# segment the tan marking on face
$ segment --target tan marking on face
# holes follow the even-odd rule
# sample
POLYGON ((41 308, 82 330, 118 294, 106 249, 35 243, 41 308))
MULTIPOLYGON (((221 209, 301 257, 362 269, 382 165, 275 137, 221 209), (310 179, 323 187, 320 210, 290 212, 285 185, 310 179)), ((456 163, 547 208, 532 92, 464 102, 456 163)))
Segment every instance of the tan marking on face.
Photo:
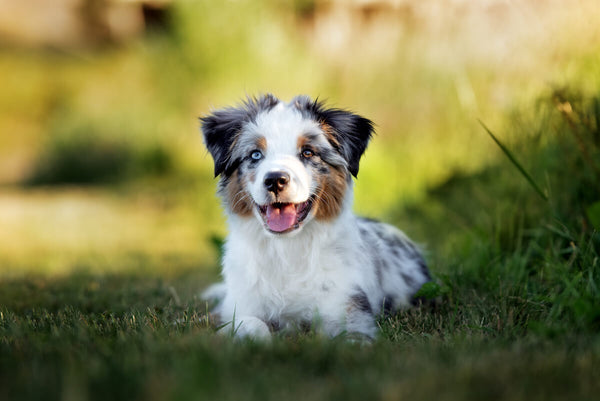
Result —
POLYGON ((321 123, 320 125, 321 129, 327 138, 328 140, 334 147, 339 148, 340 144, 333 132, 333 128, 329 125, 325 123, 321 123))
POLYGON ((263 150, 263 151, 267 149, 267 141, 265 137, 261 136, 257 138, 256 143, 256 147, 261 150, 263 150))
POLYGON ((319 220, 330 220, 338 216, 342 210, 344 198, 348 184, 346 172, 342 169, 338 168, 332 168, 329 174, 319 176, 319 191, 316 195, 316 200, 313 206, 315 213, 315 218, 319 220))
POLYGON ((252 215, 252 211, 253 205, 250 194, 248 194, 243 186, 243 180, 238 171, 236 170, 231 176, 226 186, 225 191, 228 201, 228 205, 232 212, 241 216, 247 217, 252 215))
POLYGON ((308 137, 304 136, 300 136, 298 139, 297 144, 297 148, 299 149, 303 149, 306 145, 310 143, 310 139, 308 137))

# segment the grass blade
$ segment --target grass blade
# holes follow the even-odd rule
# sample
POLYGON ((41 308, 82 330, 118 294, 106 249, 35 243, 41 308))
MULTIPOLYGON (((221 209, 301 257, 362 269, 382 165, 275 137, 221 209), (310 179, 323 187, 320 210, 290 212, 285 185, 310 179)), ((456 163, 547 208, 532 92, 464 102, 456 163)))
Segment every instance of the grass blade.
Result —
POLYGON ((548 202, 548 198, 522 166, 516 159, 512 154, 508 148, 503 145, 479 118, 478 121, 483 128, 500 148, 513 164, 520 172, 529 183, 544 200, 548 202))

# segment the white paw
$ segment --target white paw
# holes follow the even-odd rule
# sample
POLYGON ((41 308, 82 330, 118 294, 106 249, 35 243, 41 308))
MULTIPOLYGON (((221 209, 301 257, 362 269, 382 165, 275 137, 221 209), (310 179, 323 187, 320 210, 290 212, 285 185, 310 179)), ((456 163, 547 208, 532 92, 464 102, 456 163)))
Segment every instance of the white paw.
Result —
POLYGON ((231 324, 221 329, 226 332, 233 333, 236 338, 243 339, 247 338, 255 340, 266 341, 270 341, 272 335, 266 323, 257 317, 249 316, 244 316, 236 319, 231 324))

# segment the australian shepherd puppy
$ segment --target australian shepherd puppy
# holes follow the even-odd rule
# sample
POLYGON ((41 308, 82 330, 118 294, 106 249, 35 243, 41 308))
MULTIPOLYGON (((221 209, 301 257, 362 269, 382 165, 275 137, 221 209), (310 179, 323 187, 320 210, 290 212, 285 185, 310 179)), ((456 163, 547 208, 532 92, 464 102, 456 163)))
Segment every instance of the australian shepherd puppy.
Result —
POLYGON ((201 119, 205 144, 213 158, 215 175, 220 177, 218 189, 228 217, 229 233, 224 247, 223 272, 224 282, 210 287, 204 297, 219 300, 215 313, 223 323, 232 323, 235 334, 242 337, 267 338, 276 330, 313 328, 330 336, 351 333, 372 338, 376 335, 376 316, 410 306, 414 295, 430 276, 419 249, 399 230, 387 224, 355 216, 352 212, 353 182, 359 171, 359 161, 373 133, 373 122, 345 110, 328 107, 305 96, 299 96, 286 103, 271 95, 249 98, 241 105, 216 111, 201 119))

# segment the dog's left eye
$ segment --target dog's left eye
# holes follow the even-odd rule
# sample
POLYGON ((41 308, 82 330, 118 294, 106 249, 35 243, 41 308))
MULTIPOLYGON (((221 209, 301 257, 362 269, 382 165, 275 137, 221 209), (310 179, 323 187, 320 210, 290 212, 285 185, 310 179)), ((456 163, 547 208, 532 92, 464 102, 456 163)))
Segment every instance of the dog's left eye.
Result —
POLYGON ((263 156, 261 151, 257 150, 254 150, 250 155, 251 159, 256 160, 254 161, 260 160, 263 156))
POLYGON ((304 149, 301 153, 302 157, 307 159, 312 157, 313 155, 314 157, 314 152, 312 150, 308 149, 304 149))

